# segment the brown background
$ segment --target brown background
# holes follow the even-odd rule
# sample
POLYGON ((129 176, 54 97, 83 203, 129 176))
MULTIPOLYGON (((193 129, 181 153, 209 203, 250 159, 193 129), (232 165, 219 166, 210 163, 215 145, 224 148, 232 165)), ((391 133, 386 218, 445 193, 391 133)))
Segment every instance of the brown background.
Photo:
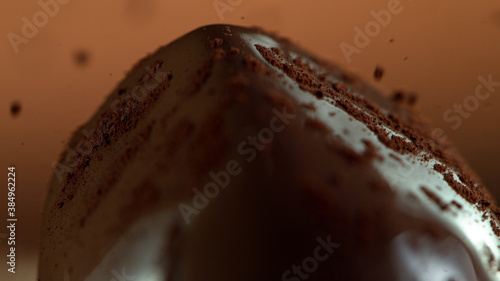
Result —
MULTIPOLYGON (((0 280, 35 280, 40 213, 53 163, 64 148, 72 132, 90 117, 127 70, 142 57, 183 34, 200 26, 212 23, 228 23, 242 25, 258 25, 291 38, 304 47, 359 74, 389 94, 395 89, 404 88, 418 93, 420 110, 450 137, 496 195, 500 199, 500 179, 495 175, 500 165, 500 148, 498 144, 500 121, 500 89, 481 104, 456 131, 441 117, 445 111, 474 93, 478 76, 493 75, 493 80, 500 81, 500 2, 489 0, 401 0, 402 12, 393 16, 389 24, 358 54, 352 55, 352 63, 348 64, 338 45, 342 42, 353 44, 355 26, 363 27, 373 19, 369 11, 385 9, 389 0, 332 0, 316 1, 292 0, 273 1, 263 0, 223 0, 219 2, 236 4, 232 11, 224 12, 222 20, 218 15, 211 0, 202 1, 186 0, 123 0, 119 1, 73 0, 61 6, 59 12, 26 44, 19 45, 19 54, 15 53, 7 37, 9 31, 21 35, 22 17, 32 18, 41 8, 36 0, 2 0, 0 6, 0 92, 0 126, 2 134, 0 141, 0 172, 5 187, 7 180, 7 167, 15 164, 17 179, 17 240, 18 272, 14 277, 6 274, 6 239, 0 239, 0 280), (375 82, 372 77, 375 65, 382 65, 386 72, 381 82, 375 82), (9 105, 14 101, 22 102, 22 111, 18 117, 12 118, 9 105), (75 52, 88 52, 88 64, 78 65, 75 61, 75 52)), ((0 214, 0 235, 6 232, 6 203, 2 203, 0 214)), ((6 202, 7 190, 2 187, 0 194, 1 202, 6 202)))

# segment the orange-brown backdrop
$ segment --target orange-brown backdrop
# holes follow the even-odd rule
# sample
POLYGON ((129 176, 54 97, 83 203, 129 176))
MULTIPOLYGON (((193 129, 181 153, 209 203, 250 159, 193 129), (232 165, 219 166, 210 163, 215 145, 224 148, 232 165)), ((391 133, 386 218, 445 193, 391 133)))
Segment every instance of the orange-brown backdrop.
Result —
MULTIPOLYGON (((372 29, 373 38, 347 61, 339 45, 344 42, 354 46, 355 26, 363 28, 375 19, 370 11, 378 12, 397 0, 282 0, 278 1, 258 0, 117 0, 113 1, 81 0, 59 0, 58 8, 53 5, 51 15, 46 18, 39 12, 44 10, 37 0, 2 0, 0 4, 0 129, 0 170, 5 188, 7 181, 7 167, 15 164, 17 179, 17 275, 6 274, 7 239, 0 237, 0 280, 35 280, 40 213, 51 173, 51 164, 64 148, 72 132, 90 117, 127 70, 142 57, 183 34, 200 26, 213 23, 228 23, 242 25, 258 25, 291 38, 306 48, 361 75, 388 93, 401 88, 418 92, 420 110, 455 143, 497 197, 500 198, 500 179, 496 176, 500 163, 500 87, 496 86, 491 95, 475 105, 474 97, 479 75, 500 82, 500 2, 488 0, 400 0, 399 13, 393 15, 388 23, 379 30, 372 29), (460 118, 462 124, 454 129, 455 122, 443 118, 443 114, 449 112, 448 118, 457 118, 458 114, 448 111, 465 102, 472 111, 460 118), (34 17, 40 27, 23 41, 12 34, 23 35, 23 16, 33 23, 34 17), (385 75, 379 83, 371 78, 376 64, 385 68, 385 75), (21 103, 21 112, 13 118, 10 108, 13 101, 21 103)), ((0 235, 5 234, 7 189, 2 187, 0 194, 0 235)), ((40 0, 41 3, 58 3, 53 0, 40 0)))

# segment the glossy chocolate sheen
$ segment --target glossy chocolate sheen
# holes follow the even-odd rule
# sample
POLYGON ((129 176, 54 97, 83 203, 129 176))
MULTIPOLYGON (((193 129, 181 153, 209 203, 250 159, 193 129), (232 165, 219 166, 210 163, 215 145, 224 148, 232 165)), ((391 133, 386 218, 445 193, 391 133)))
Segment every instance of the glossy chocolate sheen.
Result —
POLYGON ((420 280, 425 281, 472 280, 500 280, 500 250, 498 211, 484 187, 449 144, 441 144, 434 140, 409 105, 385 97, 372 87, 338 68, 317 58, 286 40, 260 30, 224 25, 213 25, 198 29, 171 43, 139 62, 108 98, 89 122, 79 128, 69 147, 88 146, 86 151, 63 154, 52 181, 44 213, 39 275, 41 281, 76 280, 312 280, 420 280))

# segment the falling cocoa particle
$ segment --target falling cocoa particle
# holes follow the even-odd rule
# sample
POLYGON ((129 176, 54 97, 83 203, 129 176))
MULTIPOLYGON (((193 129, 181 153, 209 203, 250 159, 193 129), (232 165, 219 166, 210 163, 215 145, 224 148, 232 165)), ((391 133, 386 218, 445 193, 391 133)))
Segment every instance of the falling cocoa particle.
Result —
POLYGON ((393 101, 399 104, 406 104, 410 106, 414 106, 417 102, 418 100, 418 96, 417 94, 413 92, 409 92, 402 90, 398 90, 393 93, 392 98, 393 101))
POLYGON ((414 93, 409 93, 408 102, 409 106, 410 104, 411 106, 416 104, 418 100, 418 95, 414 93))
POLYGON ((402 91, 399 90, 394 92, 391 98, 394 102, 398 103, 402 103, 404 100, 405 99, 403 91, 402 91))
POLYGON ((15 101, 11 103, 10 112, 11 110, 11 115, 14 119, 15 118, 20 114, 22 108, 20 102, 16 101, 15 101))
POLYGON ((388 41, 391 43, 395 42, 394 41, 394 38, 392 38, 388 41))
POLYGON ((381 67, 377 65, 375 68, 374 75, 374 79, 377 81, 381 81, 382 78, 384 74, 384 69, 381 67))
POLYGON ((80 66, 84 66, 88 64, 90 57, 89 53, 87 51, 83 50, 79 50, 74 53, 74 59, 76 64, 80 66))

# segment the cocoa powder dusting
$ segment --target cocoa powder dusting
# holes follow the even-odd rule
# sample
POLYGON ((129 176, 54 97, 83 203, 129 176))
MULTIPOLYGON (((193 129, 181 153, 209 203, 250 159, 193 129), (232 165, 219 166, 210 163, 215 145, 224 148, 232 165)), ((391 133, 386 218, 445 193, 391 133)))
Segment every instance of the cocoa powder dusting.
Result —
POLYGON ((426 187, 425 186, 421 186, 420 189, 426 194, 428 198, 438 205, 442 210, 445 210, 449 208, 450 207, 446 204, 442 202, 441 198, 439 198, 436 194, 426 187))
MULTIPOLYGON (((292 60, 284 48, 276 48, 270 49, 257 44, 255 46, 265 60, 282 71, 290 78, 298 83, 300 88, 310 93, 319 99, 330 98, 334 100, 333 104, 345 111, 355 119, 366 124, 369 129, 376 134, 378 139, 390 149, 403 154, 412 154, 425 161, 435 158, 441 162, 440 166, 434 168, 443 173, 449 168, 453 168, 462 179, 466 186, 461 185, 448 173, 444 179, 462 196, 472 203, 479 202, 478 198, 483 198, 480 209, 490 205, 496 216, 500 214, 500 209, 491 204, 491 197, 483 186, 475 186, 478 181, 475 176, 465 172, 465 164, 448 151, 448 144, 441 144, 434 142, 429 130, 419 119, 415 117, 415 113, 410 113, 402 107, 397 105, 412 105, 416 103, 418 97, 414 94, 401 91, 396 92, 393 98, 391 113, 385 114, 378 105, 369 99, 381 100, 369 92, 363 92, 368 98, 355 94, 345 85, 336 82, 328 83, 325 73, 319 74, 299 57, 292 60), (410 143, 405 138, 393 135, 389 136, 388 131, 380 125, 385 125, 390 129, 407 137, 410 143)), ((339 72, 340 78, 348 85, 359 85, 359 81, 351 75, 339 72)), ((378 68, 375 74, 376 79, 381 79, 384 71, 378 68)), ((288 46, 286 42, 281 42, 284 46, 288 46)), ((351 159, 357 158, 350 155, 351 159)))
POLYGON ((447 169, 444 165, 436 164, 434 166, 434 170, 438 172, 439 173, 443 174, 445 173, 447 169))
POLYGON ((316 131, 319 131, 325 134, 327 134, 331 133, 331 129, 322 122, 316 119, 307 118, 305 121, 305 126, 316 131))
POLYGON ((216 48, 221 47, 224 41, 222 38, 216 38, 209 41, 209 47, 214 48, 216 48))
POLYGON ((464 197, 468 202, 472 204, 476 204, 478 201, 478 194, 477 194, 471 189, 457 182, 454 178, 452 173, 449 172, 443 175, 443 176, 445 180, 456 192, 464 197))

